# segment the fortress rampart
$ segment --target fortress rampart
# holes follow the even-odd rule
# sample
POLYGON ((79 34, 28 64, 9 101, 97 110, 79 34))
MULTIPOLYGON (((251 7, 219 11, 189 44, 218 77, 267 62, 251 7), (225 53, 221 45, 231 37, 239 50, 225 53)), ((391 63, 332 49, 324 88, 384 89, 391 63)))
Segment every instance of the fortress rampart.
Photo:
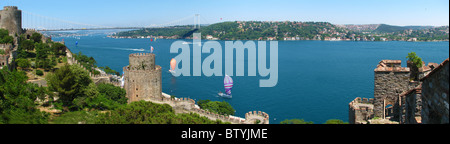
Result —
POLYGON ((153 99, 158 99, 162 98, 162 86, 161 67, 155 65, 155 55, 151 53, 139 53, 135 54, 129 54, 129 66, 125 66, 123 69, 124 73, 124 88, 127 92, 128 102, 130 103, 134 101, 146 100, 153 99))
POLYGON ((213 120, 220 120, 225 122, 229 122, 233 124, 269 124, 269 116, 267 113, 259 111, 251 111, 245 114, 245 118, 243 118, 232 116, 228 116, 222 115, 205 110, 201 109, 196 105, 194 100, 187 98, 175 98, 163 97, 159 99, 146 100, 151 101, 157 103, 164 104, 168 104, 172 106, 177 113, 195 113, 213 120))
POLYGON ((269 116, 266 112, 256 111, 246 113, 245 118, 241 118, 233 116, 229 116, 221 115, 201 109, 198 105, 196 105, 194 100, 187 98, 173 98, 166 94, 162 93, 162 79, 161 74, 162 68, 155 64, 155 55, 151 53, 138 53, 134 54, 129 54, 129 65, 124 67, 123 66, 124 76, 124 88, 127 92, 128 102, 140 101, 142 100, 160 104, 167 104, 171 105, 176 113, 195 113, 213 120, 220 120, 225 122, 229 122, 235 124, 252 124, 256 123, 263 124, 269 124, 269 116))
POLYGON ((349 103, 349 122, 353 124, 360 124, 370 122, 370 119, 375 118, 375 117, 389 121, 396 121, 399 123, 411 124, 422 123, 443 123, 448 122, 448 69, 442 71, 437 75, 432 74, 441 69, 445 69, 445 65, 447 60, 440 65, 433 63, 428 63, 428 65, 423 64, 421 68, 415 67, 411 62, 407 62, 407 67, 401 67, 401 60, 381 60, 374 70, 374 99, 365 99, 357 98, 349 103), (430 122, 429 118, 423 115, 428 115, 433 115, 431 119, 441 118, 439 122, 430 122), (435 94, 424 94, 427 92, 433 93, 436 91, 441 91, 440 97, 435 94), (425 82, 429 82, 427 79, 434 76, 431 80, 433 84, 425 84, 425 82), (431 91, 433 85, 438 85, 440 88, 431 91), (432 97, 433 101, 427 101, 430 96, 432 97), (417 80, 422 79, 423 83, 417 80), (431 114, 428 112, 432 110, 431 114))
POLYGON ((357 97, 356 99, 349 103, 349 123, 356 124, 362 124, 366 122, 368 120, 372 118, 373 118, 374 111, 373 110, 374 107, 373 106, 374 99, 370 99, 357 97))
POLYGON ((19 34, 23 33, 22 32, 22 11, 17 8, 16 6, 6 6, 2 9, 4 10, 0 10, 0 28, 2 28, 7 29, 10 33, 10 35, 19 34))

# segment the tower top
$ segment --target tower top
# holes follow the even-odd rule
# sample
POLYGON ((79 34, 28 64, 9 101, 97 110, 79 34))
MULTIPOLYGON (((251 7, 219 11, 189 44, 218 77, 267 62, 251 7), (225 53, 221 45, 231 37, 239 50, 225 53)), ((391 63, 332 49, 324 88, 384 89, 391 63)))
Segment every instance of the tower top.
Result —
POLYGON ((18 7, 16 6, 4 6, 4 10, 11 9, 9 8, 13 9, 18 10, 18 7))

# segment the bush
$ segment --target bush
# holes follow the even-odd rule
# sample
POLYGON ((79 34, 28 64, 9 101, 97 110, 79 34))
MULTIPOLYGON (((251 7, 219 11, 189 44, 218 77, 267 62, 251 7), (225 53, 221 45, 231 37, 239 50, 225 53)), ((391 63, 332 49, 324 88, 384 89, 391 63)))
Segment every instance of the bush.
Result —
POLYGON ((311 121, 307 122, 308 121, 304 121, 304 119, 295 119, 287 120, 287 119, 279 123, 282 124, 315 124, 311 121))
POLYGON ((224 124, 219 120, 214 121, 196 114, 192 113, 186 114, 175 114, 171 106, 167 104, 161 105, 163 104, 155 104, 150 102, 141 101, 137 102, 134 102, 130 104, 126 105, 122 105, 122 106, 114 110, 104 114, 100 114, 97 118, 97 121, 94 123, 101 124, 224 124))
POLYGON ((324 123, 327 124, 348 124, 348 122, 345 122, 341 120, 337 119, 331 119, 329 120, 328 120, 324 123))
POLYGON ((223 115, 234 115, 235 111, 233 107, 227 102, 223 101, 223 102, 216 101, 204 100, 200 100, 197 102, 200 108, 211 111, 212 112, 217 113, 223 115))
POLYGON ((36 75, 41 76, 44 74, 43 71, 39 70, 36 70, 36 75))

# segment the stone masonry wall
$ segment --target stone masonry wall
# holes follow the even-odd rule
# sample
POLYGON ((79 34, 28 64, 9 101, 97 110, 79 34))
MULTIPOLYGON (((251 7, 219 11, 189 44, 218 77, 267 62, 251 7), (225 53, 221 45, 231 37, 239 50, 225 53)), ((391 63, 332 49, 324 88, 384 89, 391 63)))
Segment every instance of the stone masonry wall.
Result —
POLYGON ((375 117, 379 117, 384 118, 385 116, 385 106, 389 105, 390 104, 394 106, 394 111, 398 110, 396 106, 395 107, 398 97, 398 95, 405 91, 406 91, 410 88, 409 80, 410 74, 409 76, 409 71, 375 71, 375 78, 374 99, 375 97, 374 105, 375 117))
POLYGON ((161 66, 155 66, 155 55, 147 53, 141 53, 137 54, 132 54, 129 56, 130 60, 130 65, 123 68, 125 77, 124 78, 125 83, 124 88, 127 92, 128 102, 139 101, 141 100, 160 99, 162 98, 162 87, 161 66))
POLYGON ((402 116, 400 120, 401 125, 402 124, 416 124, 421 123, 421 117, 420 119, 421 114, 422 104, 421 86, 418 87, 409 91, 405 92, 399 96, 400 110, 399 112, 402 116))
POLYGON ((14 6, 5 6, 0 12, 0 28, 2 28, 7 29, 10 33, 11 34, 21 34, 22 32, 22 14, 21 10, 18 10, 18 8, 14 6))
POLYGON ((447 59, 428 75, 422 79, 423 83, 422 84, 422 123, 427 124, 438 124, 449 123, 449 96, 448 98, 449 92, 449 59, 447 59))
POLYGON ((362 99, 359 97, 349 103, 349 123, 352 124, 363 124, 368 122, 366 121, 372 118, 373 118, 374 111, 373 110, 373 104, 374 100, 365 98, 362 99))

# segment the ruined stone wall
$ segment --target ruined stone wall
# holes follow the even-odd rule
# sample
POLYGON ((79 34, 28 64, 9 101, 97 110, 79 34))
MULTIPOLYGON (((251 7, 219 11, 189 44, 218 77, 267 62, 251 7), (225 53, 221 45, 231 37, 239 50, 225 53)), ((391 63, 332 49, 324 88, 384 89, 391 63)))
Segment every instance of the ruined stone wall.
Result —
POLYGON ((153 100, 152 102, 167 104, 171 105, 175 111, 175 112, 180 113, 195 113, 208 118, 212 120, 220 120, 224 122, 229 122, 233 124, 269 124, 269 116, 267 113, 260 111, 251 111, 245 114, 245 118, 242 118, 234 116, 230 116, 222 115, 199 108, 195 103, 195 101, 189 98, 174 98, 162 97, 161 99, 157 101, 153 100), (255 123, 258 122, 259 120, 259 123, 255 123))
POLYGON ((161 66, 155 66, 155 55, 147 53, 141 53, 137 54, 133 54, 129 55, 130 65, 123 68, 125 77, 124 78, 125 83, 124 88, 127 92, 128 102, 139 101, 141 100, 160 99, 162 98, 162 87, 161 66))
POLYGON ((0 28, 7 29, 10 33, 10 35, 19 34, 23 33, 22 32, 22 14, 21 10, 18 10, 18 8, 14 6, 5 6, 0 12, 0 28))
POLYGON ((449 92, 449 58, 442 63, 438 67, 425 77, 421 80, 423 81, 422 86, 422 114, 421 112, 422 119, 422 123, 427 124, 438 124, 449 123, 449 96, 448 98, 449 92))
POLYGON ((0 50, 2 50, 6 53, 4 54, 0 54, 0 67, 7 66, 9 66, 9 63, 10 53, 12 49, 12 45, 10 44, 0 44, 0 50))
POLYGON ((361 99, 360 97, 356 98, 356 99, 349 103, 349 123, 352 124, 362 124, 367 123, 368 120, 374 117, 373 105, 374 99, 369 99, 365 98, 361 99))

